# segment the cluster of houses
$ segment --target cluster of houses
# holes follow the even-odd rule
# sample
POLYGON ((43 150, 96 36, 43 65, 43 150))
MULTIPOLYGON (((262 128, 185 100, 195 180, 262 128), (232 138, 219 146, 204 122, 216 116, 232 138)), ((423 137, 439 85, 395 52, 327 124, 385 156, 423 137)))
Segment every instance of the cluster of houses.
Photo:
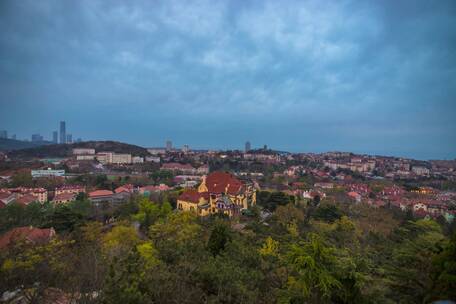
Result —
POLYGON ((415 190, 407 191, 397 185, 386 186, 381 191, 374 193, 366 183, 341 183, 337 184, 329 182, 319 182, 315 183, 313 188, 308 190, 299 190, 301 185, 298 181, 291 185, 296 190, 288 191, 292 194, 300 196, 306 199, 315 199, 317 196, 322 199, 335 194, 331 190, 336 188, 345 193, 347 200, 356 203, 365 203, 376 208, 382 207, 389 208, 396 208, 403 211, 411 211, 415 217, 424 218, 424 217, 435 218, 442 216, 450 223, 456 216, 456 210, 452 209, 451 204, 455 205, 456 199, 456 192, 446 191, 448 192, 441 192, 429 187, 421 187, 415 190))
MULTIPOLYGON (((136 193, 147 196, 154 192, 169 191, 171 188, 164 184, 161 184, 157 186, 149 185, 141 187, 136 187, 130 184, 129 184, 118 187, 114 191, 106 190, 95 190, 87 193, 86 188, 80 185, 65 185, 55 188, 53 198, 49 201, 56 204, 65 204, 76 200, 79 193, 86 193, 90 201, 95 202, 99 202, 103 201, 116 203, 117 202, 122 202, 128 199, 131 195, 136 193)), ((0 208, 3 208, 9 204, 16 203, 25 206, 33 202, 44 203, 48 201, 48 191, 43 188, 31 188, 20 187, 16 188, 6 188, 0 189, 0 208)))

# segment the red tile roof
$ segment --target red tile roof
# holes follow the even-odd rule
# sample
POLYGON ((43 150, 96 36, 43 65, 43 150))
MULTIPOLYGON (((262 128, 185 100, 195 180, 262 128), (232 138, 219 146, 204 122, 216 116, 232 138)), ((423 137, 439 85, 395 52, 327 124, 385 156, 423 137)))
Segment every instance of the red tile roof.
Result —
POLYGON ((213 193, 220 194, 218 193, 226 192, 230 194, 236 194, 240 193, 243 188, 243 183, 235 177, 229 173, 223 172, 215 172, 208 175, 206 179, 206 185, 208 192, 213 193))
POLYGON ((38 201, 38 198, 35 196, 31 194, 26 194, 21 197, 17 199, 16 198, 16 203, 20 204, 25 206, 35 201, 38 201))
POLYGON ((93 191, 89 193, 89 197, 108 196, 109 196, 113 194, 113 192, 108 190, 96 190, 94 191, 93 191))
POLYGON ((130 193, 134 191, 134 186, 131 184, 126 184, 124 185, 119 187, 115 189, 115 193, 125 192, 129 192, 130 193))
POLYGON ((43 229, 31 227, 19 227, 8 231, 0 237, 0 250, 16 242, 20 241, 24 241, 29 242, 35 244, 42 244, 48 242, 55 234, 54 228, 49 228, 43 229))

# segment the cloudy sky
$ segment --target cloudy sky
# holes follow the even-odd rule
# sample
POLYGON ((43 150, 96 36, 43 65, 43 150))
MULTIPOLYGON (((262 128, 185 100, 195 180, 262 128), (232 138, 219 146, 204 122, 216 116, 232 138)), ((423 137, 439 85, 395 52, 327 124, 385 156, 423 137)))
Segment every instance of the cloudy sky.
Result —
POLYGON ((84 139, 113 139, 146 146, 163 146, 166 139, 171 139, 176 147, 187 143, 194 148, 242 148, 245 141, 250 140, 255 148, 266 144, 273 148, 292 151, 317 152, 337 150, 421 158, 456 158, 456 1, 213 1, 59 1, 4 1, 0 3, 0 128, 24 138, 38 132, 48 138, 61 120, 66 120, 68 132, 84 139))

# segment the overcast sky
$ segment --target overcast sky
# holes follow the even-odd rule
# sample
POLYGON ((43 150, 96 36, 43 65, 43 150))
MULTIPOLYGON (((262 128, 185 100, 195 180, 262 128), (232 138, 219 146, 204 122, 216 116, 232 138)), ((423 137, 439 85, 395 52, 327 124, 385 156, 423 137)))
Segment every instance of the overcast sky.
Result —
POLYGON ((0 128, 24 138, 38 132, 49 139, 61 119, 67 122, 67 132, 84 139, 111 139, 147 146, 163 146, 167 138, 177 147, 188 143, 191 148, 242 148, 247 139, 256 147, 266 144, 272 148, 291 151, 318 152, 334 150, 413 157, 422 159, 439 158, 454 159, 456 153, 456 1, 213 1, 24 1, 2 0, 0 6, 0 128))

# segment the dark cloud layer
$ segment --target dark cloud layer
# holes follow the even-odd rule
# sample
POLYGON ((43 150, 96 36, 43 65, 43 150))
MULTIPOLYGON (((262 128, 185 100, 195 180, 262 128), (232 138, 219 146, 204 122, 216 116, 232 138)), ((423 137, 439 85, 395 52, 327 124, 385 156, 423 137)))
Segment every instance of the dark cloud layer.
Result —
POLYGON ((23 137, 39 132, 47 136, 64 118, 73 134, 88 139, 115 139, 149 146, 160 145, 169 137, 178 145, 186 144, 201 148, 239 148, 247 138, 258 146, 266 143, 275 148, 296 151, 319 151, 336 150, 399 155, 421 158, 456 158, 456 1, 178 1, 167 1, 1 1, 0 9, 0 127, 23 137))

